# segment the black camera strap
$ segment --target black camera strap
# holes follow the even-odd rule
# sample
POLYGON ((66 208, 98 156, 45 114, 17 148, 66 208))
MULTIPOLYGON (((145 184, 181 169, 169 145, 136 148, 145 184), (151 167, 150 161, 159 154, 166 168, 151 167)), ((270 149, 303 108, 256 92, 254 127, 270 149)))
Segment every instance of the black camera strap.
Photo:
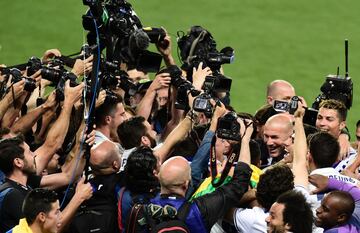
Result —
MULTIPOLYGON (((36 100, 36 105, 37 107, 41 106, 44 102, 44 101, 41 96, 41 81, 38 88, 39 93, 38 98, 36 100)), ((39 134, 42 127, 42 124, 43 116, 39 116, 41 117, 38 119, 35 133, 38 134, 39 134)))
POLYGON ((11 88, 13 101, 13 105, 14 109, 16 109, 16 105, 15 101, 16 101, 15 97, 15 93, 14 89, 13 84, 11 84, 11 88))
POLYGON ((219 180, 216 180, 217 172, 217 163, 215 145, 217 137, 214 135, 211 142, 210 155, 210 168, 212 180, 212 185, 216 188, 223 184, 230 170, 234 163, 238 160, 240 151, 240 145, 239 143, 232 145, 229 153, 230 155, 227 160, 224 170, 223 170, 219 180))

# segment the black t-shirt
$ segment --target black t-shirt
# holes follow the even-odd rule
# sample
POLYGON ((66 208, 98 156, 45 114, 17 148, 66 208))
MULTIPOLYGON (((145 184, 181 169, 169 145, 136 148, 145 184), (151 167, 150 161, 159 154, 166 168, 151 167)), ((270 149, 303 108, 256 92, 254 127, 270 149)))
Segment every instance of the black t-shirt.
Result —
POLYGON ((27 186, 24 186, 12 180, 6 178, 3 185, 8 184, 12 188, 6 195, 3 200, 2 205, 0 208, 0 231, 1 233, 5 232, 9 230, 19 223, 19 219, 23 218, 22 208, 23 202, 27 194, 34 188, 38 188, 40 185, 41 177, 36 175, 30 175, 27 182, 27 186))

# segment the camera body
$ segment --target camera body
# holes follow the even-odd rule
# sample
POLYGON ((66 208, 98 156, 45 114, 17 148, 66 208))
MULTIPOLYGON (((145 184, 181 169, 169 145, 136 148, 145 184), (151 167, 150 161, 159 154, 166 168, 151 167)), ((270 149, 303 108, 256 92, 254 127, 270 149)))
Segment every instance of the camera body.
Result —
POLYGON ((206 117, 211 118, 212 114, 212 106, 210 102, 211 97, 209 94, 205 93, 199 95, 194 99, 193 104, 193 110, 198 112, 202 112, 204 113, 206 117))
POLYGON ((297 96, 293 96, 291 99, 290 103, 286 101, 276 100, 274 100, 273 107, 277 112, 288 112, 293 115, 297 109, 298 107, 299 97, 297 96))
POLYGON ((64 100, 65 99, 64 90, 65 86, 65 82, 68 80, 70 80, 70 87, 74 87, 78 85, 77 81, 76 83, 77 76, 74 74, 70 72, 66 72, 62 74, 56 86, 56 100, 59 101, 59 102, 64 100))
POLYGON ((218 137, 224 139, 236 141, 240 141, 241 139, 240 131, 241 127, 239 122, 237 120, 237 114, 234 112, 229 112, 220 118, 218 120, 216 132, 218 137))
POLYGON ((188 93, 190 93, 193 97, 199 95, 200 91, 196 90, 192 84, 192 83, 182 77, 182 71, 179 67, 175 65, 172 65, 160 71, 159 73, 169 73, 169 74, 171 78, 171 85, 175 87, 177 89, 177 93, 175 103, 175 107, 178 109, 187 110, 189 109, 188 102, 188 93))
POLYGON ((49 66, 44 65, 39 58, 35 57, 32 57, 28 60, 27 65, 27 74, 30 76, 37 72, 39 70, 41 70, 41 74, 42 78, 43 78, 50 81, 56 85, 60 80, 64 72, 66 72, 61 61, 57 59, 55 59, 48 64, 49 66), (55 67, 60 67, 58 68, 53 68, 55 67))
POLYGON ((36 88, 36 84, 35 80, 31 79, 32 78, 23 77, 20 70, 16 68, 13 68, 9 70, 9 74, 12 75, 12 83, 16 83, 22 80, 23 79, 25 80, 25 84, 24 89, 26 91, 31 92, 36 88))
POLYGON ((317 109, 319 109, 319 106, 322 100, 330 99, 334 99, 344 103, 348 110, 349 109, 350 109, 352 105, 353 95, 353 83, 351 79, 351 77, 342 77, 338 75, 328 75, 326 78, 325 82, 323 84, 320 89, 322 93, 316 98, 312 106, 312 108, 317 109))
POLYGON ((148 35, 151 44, 152 43, 157 43, 164 40, 166 34, 165 30, 161 28, 145 27, 141 29, 148 35))

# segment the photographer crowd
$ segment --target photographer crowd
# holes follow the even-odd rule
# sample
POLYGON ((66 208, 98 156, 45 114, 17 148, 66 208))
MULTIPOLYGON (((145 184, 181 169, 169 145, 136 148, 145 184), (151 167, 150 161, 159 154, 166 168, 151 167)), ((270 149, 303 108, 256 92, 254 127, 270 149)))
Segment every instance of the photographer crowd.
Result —
POLYGON ((359 148, 360 122, 356 126, 356 142, 351 144, 349 130, 346 124, 347 113, 352 104, 352 83, 350 77, 328 76, 321 93, 311 108, 290 83, 284 80, 275 80, 268 84, 264 104, 254 113, 238 112, 231 105, 235 100, 230 97, 231 81, 224 72, 223 65, 233 61, 234 51, 230 46, 218 51, 215 40, 210 32, 200 26, 194 26, 186 33, 178 33, 177 43, 181 68, 176 65, 172 52, 172 40, 164 28, 144 28, 128 3, 121 1, 100 7, 93 1, 83 1, 90 9, 83 17, 83 28, 88 31, 88 44, 82 46, 78 55, 64 56, 59 49, 48 49, 41 58, 31 57, 24 65, 0 65, 0 232, 64 233, 187 232, 197 233, 204 232, 283 232, 304 233, 317 232, 360 233, 360 165, 359 148), (154 43, 159 53, 147 51, 149 43, 154 43), (101 21, 105 10, 110 20, 101 21), (167 67, 160 69, 162 61, 167 67))

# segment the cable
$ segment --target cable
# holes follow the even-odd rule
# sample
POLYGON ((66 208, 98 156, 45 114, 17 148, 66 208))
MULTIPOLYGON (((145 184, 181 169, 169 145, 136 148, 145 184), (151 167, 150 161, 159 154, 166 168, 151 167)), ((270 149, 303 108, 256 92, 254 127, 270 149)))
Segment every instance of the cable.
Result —
MULTIPOLYGON (((86 126, 89 127, 90 119, 89 115, 90 116, 94 106, 96 98, 96 92, 98 85, 99 82, 98 73, 100 65, 100 42, 98 30, 96 21, 97 20, 93 19, 96 31, 96 39, 98 51, 98 58, 96 70, 96 81, 93 92, 92 100, 90 106, 90 107, 86 121, 86 126)), ((75 177, 75 173, 77 169, 83 150, 83 146, 85 141, 84 135, 85 136, 85 128, 82 133, 82 135, 80 145, 80 149, 76 159, 76 164, 74 170, 73 170, 71 178, 66 190, 63 198, 61 202, 60 208, 62 208, 69 191, 72 184, 73 184, 75 177)), ((92 11, 89 11, 91 16, 93 16, 91 12, 92 11)))

